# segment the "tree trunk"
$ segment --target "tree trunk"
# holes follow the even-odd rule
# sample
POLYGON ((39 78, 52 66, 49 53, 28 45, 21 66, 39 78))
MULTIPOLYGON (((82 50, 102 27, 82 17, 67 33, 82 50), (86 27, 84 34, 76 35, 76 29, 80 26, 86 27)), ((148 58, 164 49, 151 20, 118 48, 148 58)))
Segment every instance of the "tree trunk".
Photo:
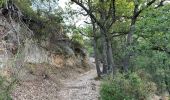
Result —
POLYGON ((108 60, 107 58, 108 64, 108 71, 111 72, 113 71, 113 73, 115 69, 113 61, 113 55, 112 51, 113 53, 111 42, 110 40, 107 40, 107 56, 108 60))
POLYGON ((102 50, 102 54, 103 66, 103 74, 107 74, 107 68, 108 70, 107 66, 108 68, 107 55, 107 45, 106 36, 103 34, 105 34, 103 30, 101 28, 100 32, 101 30, 102 40, 102 48, 103 46, 102 50))
POLYGON ((132 51, 128 51, 129 47, 131 46, 132 40, 132 34, 134 33, 135 29, 135 23, 132 23, 130 29, 130 30, 127 37, 127 43, 125 49, 127 52, 125 56, 124 63, 122 64, 124 64, 123 68, 124 66, 124 71, 127 72, 129 68, 130 62, 130 56, 132 55, 132 51))
POLYGON ((97 42, 96 29, 95 23, 91 17, 91 20, 93 28, 93 37, 94 35, 93 42, 93 46, 95 59, 96 69, 98 77, 101 77, 101 73, 99 61, 98 53, 97 46, 97 42))
MULTIPOLYGON (((102 27, 100 27, 100 33, 102 37, 101 36, 102 40, 102 53, 103 67, 103 74, 107 74, 108 70, 108 66, 107 51, 107 46, 108 42, 107 44, 107 38, 106 40, 107 36, 106 31, 107 33, 106 29, 107 30, 105 25, 107 24, 105 24, 106 18, 106 11, 105 10, 101 8, 99 12, 100 16, 100 21, 102 25, 102 27)), ((99 0, 100 3, 104 3, 106 1, 102 0, 99 0)))
POLYGON ((132 43, 133 42, 132 37, 132 36, 135 31, 135 25, 138 15, 137 16, 138 10, 138 5, 135 5, 133 16, 131 19, 131 23, 129 32, 127 36, 127 43, 125 49, 127 52, 125 55, 124 63, 123 64, 123 68, 125 72, 127 72, 129 68, 130 58, 130 57, 132 53, 133 52, 129 51, 128 50, 132 43))
POLYGON ((97 44, 97 38, 95 36, 93 40, 93 45, 95 58, 96 69, 98 77, 102 76, 101 75, 101 72, 100 67, 98 55, 97 44))

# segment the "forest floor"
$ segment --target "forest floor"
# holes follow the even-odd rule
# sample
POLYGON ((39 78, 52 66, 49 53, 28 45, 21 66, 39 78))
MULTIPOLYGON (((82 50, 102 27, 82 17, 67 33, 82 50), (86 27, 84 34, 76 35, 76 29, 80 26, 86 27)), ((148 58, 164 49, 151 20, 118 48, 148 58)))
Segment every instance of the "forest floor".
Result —
MULTIPOLYGON (((73 73, 77 76, 76 77, 70 76, 70 78, 63 79, 58 82, 57 83, 52 81, 50 78, 36 81, 30 81, 22 82, 21 84, 17 85, 15 89, 13 90, 11 95, 13 100, 98 100, 99 96, 99 88, 100 82, 99 80, 95 80, 97 76, 95 68, 96 67, 92 64, 89 71, 83 72, 79 74, 73 73)), ((92 62, 91 59, 90 62, 92 62)))

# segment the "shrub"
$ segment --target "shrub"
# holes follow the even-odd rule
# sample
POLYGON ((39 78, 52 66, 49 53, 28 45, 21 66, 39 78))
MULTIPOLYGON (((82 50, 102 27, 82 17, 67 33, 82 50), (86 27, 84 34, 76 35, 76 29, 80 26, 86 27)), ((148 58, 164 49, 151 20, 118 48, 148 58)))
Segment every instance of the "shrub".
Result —
MULTIPOLYGON (((5 79, 4 77, 0 76, 0 100, 12 100, 11 96, 10 98, 10 93, 9 93, 11 89, 12 85, 13 87, 13 81, 12 83, 8 83, 5 79)), ((14 83, 15 83, 15 82, 14 81, 14 83)))
POLYGON ((156 87, 154 83, 147 80, 146 79, 142 79, 137 73, 133 73, 127 74, 116 73, 116 74, 113 79, 113 77, 109 77, 106 79, 104 81, 101 86, 100 92, 101 98, 103 100, 144 100, 149 96, 154 93, 155 93, 156 89, 156 87))

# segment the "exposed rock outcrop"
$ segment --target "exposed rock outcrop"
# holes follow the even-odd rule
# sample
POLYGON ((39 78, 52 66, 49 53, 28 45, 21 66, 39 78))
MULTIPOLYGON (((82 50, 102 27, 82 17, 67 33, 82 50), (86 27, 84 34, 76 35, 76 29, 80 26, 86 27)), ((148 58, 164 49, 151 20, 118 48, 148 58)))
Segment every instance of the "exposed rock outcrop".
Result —
POLYGON ((60 34, 60 39, 57 40, 57 36, 56 39, 56 43, 51 43, 50 39, 47 39, 40 42, 36 42, 36 38, 32 39, 31 35, 33 35, 32 31, 23 23, 20 21, 16 21, 11 18, 5 18, 1 13, 0 16, 0 43, 0 64, 1 70, 6 68, 10 69, 14 71, 13 74, 17 73, 17 74, 21 72, 20 76, 21 75, 25 74, 27 76, 28 71, 24 71, 25 69, 25 64, 32 64, 36 65, 43 64, 47 64, 50 66, 54 66, 58 68, 71 67, 82 67, 82 69, 86 69, 88 62, 87 57, 83 49, 84 48, 77 47, 79 48, 75 48, 74 44, 72 44, 70 40, 62 40, 61 36, 60 34))

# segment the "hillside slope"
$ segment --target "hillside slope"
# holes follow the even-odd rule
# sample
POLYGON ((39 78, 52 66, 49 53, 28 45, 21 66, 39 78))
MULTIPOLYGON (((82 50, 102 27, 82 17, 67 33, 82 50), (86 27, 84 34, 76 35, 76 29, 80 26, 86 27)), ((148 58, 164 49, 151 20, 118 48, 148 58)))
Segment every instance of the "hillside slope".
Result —
POLYGON ((46 39, 40 41, 34 37, 34 31, 30 30, 28 26, 20 19, 15 19, 11 16, 6 16, 2 13, 3 9, 2 7, 0 10, 0 75, 4 77, 11 83, 13 79, 17 81, 16 87, 13 88, 11 95, 14 100, 56 100, 57 96, 56 91, 60 90, 63 84, 61 81, 66 80, 71 78, 73 79, 80 74, 85 72, 89 70, 91 65, 89 62, 88 57, 85 51, 85 49, 76 43, 74 43, 63 35, 53 37, 51 42, 51 37, 46 37, 46 39))

